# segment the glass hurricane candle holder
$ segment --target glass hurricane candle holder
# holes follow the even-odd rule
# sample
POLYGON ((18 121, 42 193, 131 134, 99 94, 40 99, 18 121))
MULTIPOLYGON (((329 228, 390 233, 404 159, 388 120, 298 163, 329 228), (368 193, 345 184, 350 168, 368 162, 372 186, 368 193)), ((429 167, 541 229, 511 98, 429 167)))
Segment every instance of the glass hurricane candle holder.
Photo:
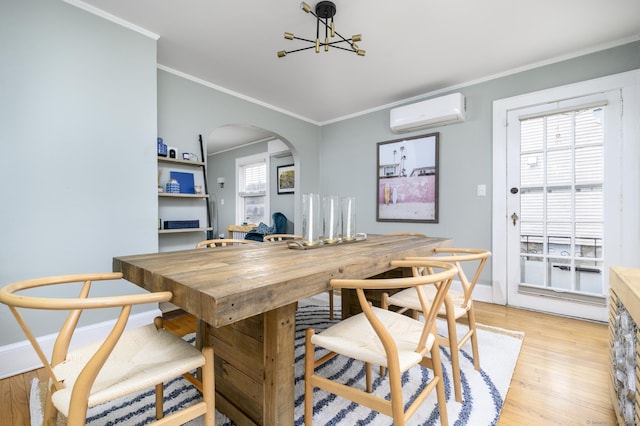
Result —
POLYGON ((320 199, 319 194, 311 193, 307 194, 303 194, 302 225, 303 245, 315 245, 320 243, 320 239, 322 226, 321 216, 320 199))
POLYGON ((339 234, 341 231, 341 225, 340 201, 338 196, 333 195, 323 196, 323 241, 328 244, 337 243, 339 240, 339 234))
POLYGON ((355 197, 343 197, 341 201, 341 208, 342 224, 341 239, 345 241, 350 241, 355 240, 356 236, 355 225, 355 197))

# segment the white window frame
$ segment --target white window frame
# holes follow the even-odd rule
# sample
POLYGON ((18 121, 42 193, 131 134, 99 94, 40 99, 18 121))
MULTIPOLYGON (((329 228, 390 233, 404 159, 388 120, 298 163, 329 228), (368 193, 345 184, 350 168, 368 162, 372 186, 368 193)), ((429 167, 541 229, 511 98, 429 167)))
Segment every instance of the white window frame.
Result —
POLYGON ((265 214, 263 220, 268 225, 270 225, 270 158, 269 154, 266 152, 249 156, 236 158, 235 169, 235 188, 237 189, 235 195, 236 204, 235 215, 236 223, 239 224, 243 223, 245 219, 244 214, 244 197, 240 195, 240 170, 242 166, 255 163, 264 162, 266 169, 266 185, 264 195, 265 202, 264 205, 264 210, 265 214))

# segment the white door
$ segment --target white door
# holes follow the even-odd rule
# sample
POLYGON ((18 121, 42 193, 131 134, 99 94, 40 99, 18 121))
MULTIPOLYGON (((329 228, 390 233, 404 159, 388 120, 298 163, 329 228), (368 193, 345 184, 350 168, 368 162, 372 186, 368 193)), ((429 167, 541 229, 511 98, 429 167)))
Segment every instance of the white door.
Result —
POLYGON ((624 220, 621 205, 623 197, 622 149, 623 145, 623 93, 621 89, 585 91, 585 87, 560 100, 549 90, 548 99, 521 97, 519 105, 513 105, 504 111, 506 144, 505 165, 503 227, 504 231, 506 278, 506 301, 509 305, 596 320, 606 320, 606 307, 608 292, 608 268, 621 261, 621 244, 625 237, 620 223, 624 220))

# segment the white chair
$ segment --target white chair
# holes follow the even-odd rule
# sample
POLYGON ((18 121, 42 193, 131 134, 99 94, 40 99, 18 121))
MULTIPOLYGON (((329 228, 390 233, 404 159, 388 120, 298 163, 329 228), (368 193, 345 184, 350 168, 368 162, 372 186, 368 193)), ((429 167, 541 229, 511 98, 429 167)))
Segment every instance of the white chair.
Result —
POLYGON ((413 415, 432 390, 436 390, 441 424, 448 424, 441 363, 435 325, 438 310, 443 302, 457 268, 450 263, 429 261, 392 261, 391 267, 412 267, 415 276, 404 278, 354 280, 350 279, 331 279, 331 285, 336 288, 355 289, 363 312, 350 317, 317 334, 312 328, 306 330, 305 363, 305 425, 310 426, 312 422, 313 406, 313 388, 317 387, 365 406, 393 418, 394 425, 401 426, 413 415), (366 299, 365 289, 390 289, 409 288, 421 302, 425 318, 424 323, 404 315, 372 306, 366 299), (366 380, 365 389, 348 386, 316 373, 316 369, 337 355, 347 356, 365 363, 366 380), (433 377, 406 410, 402 395, 402 373, 418 365, 433 369, 433 377), (385 366, 389 372, 390 398, 372 393, 371 365, 385 366), (419 266, 443 271, 421 277, 416 270, 419 266), (435 297, 430 307, 423 290, 431 286, 435 291, 435 297), (316 346, 326 349, 330 352, 315 360, 316 346))
MULTIPOLYGON (((450 348, 455 397, 456 401, 461 402, 462 398, 459 356, 459 351, 466 342, 471 339, 474 362, 474 368, 480 371, 480 362, 475 317, 473 306, 472 294, 478 279, 488 259, 491 255, 490 251, 479 249, 457 248, 435 248, 433 257, 407 258, 407 260, 436 260, 454 263, 458 269, 458 275, 463 292, 450 290, 438 315, 447 319, 448 337, 440 337, 440 344, 450 348), (461 338, 457 338, 456 322, 466 315, 467 319, 468 330, 461 338), (463 266, 473 270, 472 280, 467 279, 463 266)), ((391 295, 383 293, 381 307, 386 310, 391 306, 397 306, 402 308, 398 312, 413 310, 415 316, 423 308, 412 290, 405 290, 391 295)), ((433 298, 435 294, 432 289, 427 289, 426 293, 428 298, 433 298)), ((422 269, 422 273, 429 274, 428 269, 422 269)))
POLYGON ((50 380, 50 384, 45 402, 44 424, 55 424, 59 412, 66 417, 68 426, 85 425, 87 409, 113 399, 155 387, 156 395, 156 424, 169 425, 179 425, 203 415, 205 426, 214 426, 215 420, 214 357, 212 347, 205 347, 200 351, 179 337, 163 329, 161 317, 156 319, 156 323, 125 331, 125 327, 133 305, 166 302, 172 298, 172 292, 163 292, 103 297, 88 297, 93 283, 122 279, 122 273, 103 273, 60 276, 28 280, 7 285, 0 289, 0 302, 8 305, 41 361, 50 380), (111 333, 103 340, 69 352, 69 346, 82 311, 109 308, 120 308, 111 333), (56 310, 70 311, 56 338, 52 355, 48 360, 21 313, 21 309, 56 310), (203 392, 203 401, 190 406, 164 417, 162 404, 163 398, 163 383, 182 375, 203 392), (79 297, 36 297, 32 291, 25 294, 15 294, 24 290, 55 286, 61 287, 70 283, 81 283, 79 297), (202 367, 202 382, 196 380, 190 372, 202 367))

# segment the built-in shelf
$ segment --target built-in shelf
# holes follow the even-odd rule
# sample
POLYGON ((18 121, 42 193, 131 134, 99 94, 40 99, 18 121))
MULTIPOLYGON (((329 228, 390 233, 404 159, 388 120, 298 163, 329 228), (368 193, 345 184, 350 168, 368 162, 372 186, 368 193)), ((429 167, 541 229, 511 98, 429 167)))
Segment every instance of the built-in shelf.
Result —
POLYGON ((161 162, 167 163, 180 164, 192 166, 204 166, 205 164, 204 162, 198 161, 194 161, 177 159, 166 157, 158 157, 158 161, 161 162))
POLYGON ((205 228, 191 228, 169 229, 164 229, 158 230, 159 234, 165 234, 180 233, 199 232, 212 231, 213 229, 212 227, 209 227, 205 228))
POLYGON ((197 194, 175 193, 171 193, 159 192, 158 195, 159 197, 182 198, 209 198, 209 194, 197 194))
MULTIPOLYGON (((177 234, 208 234, 200 236, 200 240, 206 239, 213 230, 210 220, 209 194, 207 188, 206 161, 194 161, 176 158, 158 156, 158 183, 159 187, 158 200, 159 228, 167 221, 186 221, 193 222, 198 221, 196 228, 158 229, 158 235, 177 234), (163 174, 165 179, 171 171, 186 173, 193 172, 195 180, 193 184, 202 188, 201 193, 170 193, 162 191, 166 186, 166 182, 161 182, 160 178, 163 174)), ((172 247, 172 240, 180 240, 180 244, 184 244, 184 239, 165 237, 166 244, 159 242, 159 250, 165 246, 172 247)), ((201 158, 206 159, 201 135, 199 139, 201 158)), ((186 239, 197 238, 189 235, 186 239)))

